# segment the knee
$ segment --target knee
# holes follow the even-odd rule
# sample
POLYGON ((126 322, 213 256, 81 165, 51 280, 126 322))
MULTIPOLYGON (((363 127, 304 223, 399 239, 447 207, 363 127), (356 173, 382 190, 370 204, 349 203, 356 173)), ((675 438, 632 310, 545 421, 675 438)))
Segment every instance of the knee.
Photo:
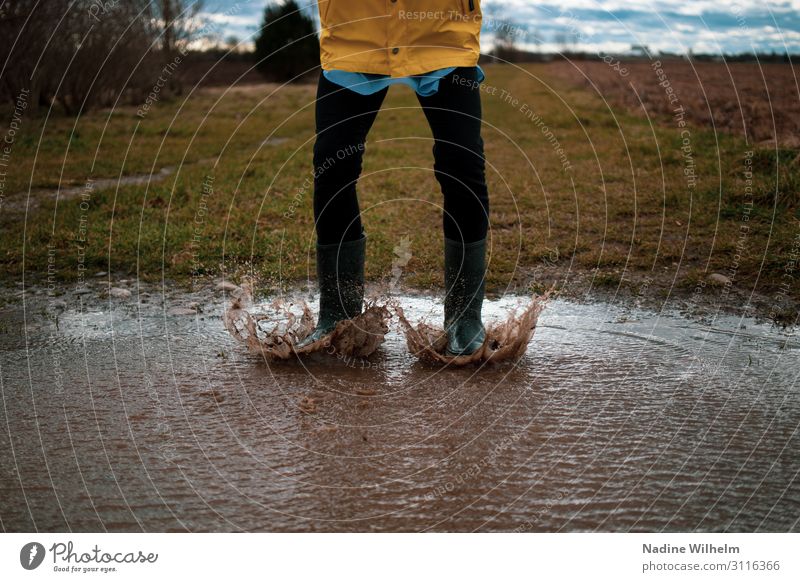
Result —
POLYGON ((461 164, 466 161, 474 162, 479 160, 482 164, 484 160, 484 154, 483 141, 480 135, 468 140, 450 141, 439 140, 434 144, 433 151, 434 159, 437 164, 448 165, 456 165, 461 164))
POLYGON ((315 142, 313 152, 313 158, 315 178, 319 179, 343 177, 356 178, 360 172, 364 149, 364 144, 341 140, 331 135, 319 134, 315 142))
POLYGON ((485 162, 483 150, 483 143, 479 135, 477 138, 468 142, 451 143, 443 142, 437 142, 433 149, 435 174, 440 181, 444 179, 455 178, 467 181, 482 180, 485 173, 485 162))

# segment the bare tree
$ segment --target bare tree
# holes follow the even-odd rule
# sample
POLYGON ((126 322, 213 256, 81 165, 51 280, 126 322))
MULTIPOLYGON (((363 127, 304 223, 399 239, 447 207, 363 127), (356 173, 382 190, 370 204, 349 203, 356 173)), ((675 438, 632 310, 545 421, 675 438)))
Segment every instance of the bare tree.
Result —
POLYGON ((179 50, 185 52, 186 46, 191 40, 200 26, 199 19, 199 14, 203 6, 202 0, 158 0, 158 6, 160 21, 162 29, 162 38, 161 47, 167 61, 171 60, 179 50))
MULTIPOLYGON (((203 5, 202 0, 158 0, 159 19, 161 26, 161 46, 163 66, 168 66, 180 60, 180 56, 188 51, 188 45, 200 26, 198 15, 203 5)), ((179 72, 169 76, 166 90, 176 94, 182 93, 183 86, 181 80, 183 76, 179 72)))
POLYGON ((494 46, 492 52, 494 56, 508 62, 515 62, 519 60, 520 52, 516 45, 516 37, 521 28, 514 21, 504 19, 496 21, 496 28, 494 32, 494 46))
MULTIPOLYGON (((69 114, 100 106, 107 106, 125 97, 138 101, 151 90, 165 66, 175 60, 177 52, 188 44, 193 28, 191 22, 199 9, 199 3, 190 4, 182 0, 162 0, 162 4, 155 4, 150 0, 129 0, 113 3, 101 3, 94 0, 17 0, 0 4, 0 54, 6 57, 0 64, 0 98, 13 102, 22 90, 30 91, 30 106, 58 104, 69 114)), ((177 75, 170 75, 171 89, 178 80, 177 75)))

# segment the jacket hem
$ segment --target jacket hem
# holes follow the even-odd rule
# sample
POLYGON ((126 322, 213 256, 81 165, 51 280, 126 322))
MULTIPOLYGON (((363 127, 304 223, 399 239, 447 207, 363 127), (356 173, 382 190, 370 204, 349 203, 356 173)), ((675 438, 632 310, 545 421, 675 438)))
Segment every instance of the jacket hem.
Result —
POLYGON ((321 64, 323 70, 340 70, 348 72, 385 75, 395 78, 422 74, 448 67, 468 67, 477 66, 479 55, 472 53, 463 55, 454 55, 444 59, 432 60, 425 60, 411 64, 395 67, 390 67, 373 64, 367 64, 362 61, 341 59, 328 61, 321 64))

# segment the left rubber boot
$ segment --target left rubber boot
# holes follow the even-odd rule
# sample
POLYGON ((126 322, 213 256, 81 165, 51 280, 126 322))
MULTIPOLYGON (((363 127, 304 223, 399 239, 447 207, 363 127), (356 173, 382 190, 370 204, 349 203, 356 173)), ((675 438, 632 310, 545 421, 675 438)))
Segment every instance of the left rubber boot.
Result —
POLYGON ((486 239, 470 243, 464 243, 445 238, 445 328, 448 340, 447 347, 447 354, 452 356, 469 355, 481 348, 485 339, 485 329, 481 320, 482 303, 484 298, 486 239))
POLYGON ((355 317, 362 312, 364 292, 364 273, 366 242, 366 236, 362 236, 359 240, 343 242, 339 244, 317 245, 317 273, 320 292, 319 315, 316 327, 311 334, 299 342, 295 348, 301 349, 321 339, 332 332, 338 322, 355 317))

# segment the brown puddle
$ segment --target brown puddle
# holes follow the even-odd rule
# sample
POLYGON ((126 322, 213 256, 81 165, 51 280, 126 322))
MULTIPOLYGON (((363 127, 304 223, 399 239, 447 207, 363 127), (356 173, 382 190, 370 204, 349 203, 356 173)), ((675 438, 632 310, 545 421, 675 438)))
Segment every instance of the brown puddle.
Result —
MULTIPOLYGON (((792 333, 733 316, 698 324, 675 313, 658 313, 605 303, 579 304, 551 298, 527 350, 514 360, 463 367, 423 362, 411 351, 394 313, 383 343, 369 357, 321 353, 285 361, 250 352, 226 330, 223 317, 231 299, 212 292, 189 294, 151 288, 146 299, 134 285, 132 297, 94 303, 69 292, 55 310, 44 295, 25 296, 25 304, 0 309, 0 425, 0 522, 5 531, 674 531, 785 531, 798 529, 800 424, 800 343, 792 333), (194 315, 174 308, 198 302, 194 315)), ((440 322, 441 298, 405 295, 396 298, 408 321, 440 322)), ((527 297, 506 297, 486 302, 484 311, 488 328, 529 304, 527 297)), ((285 298, 303 318, 300 296, 285 298)), ((269 311, 268 304, 253 306, 253 313, 269 311)))

